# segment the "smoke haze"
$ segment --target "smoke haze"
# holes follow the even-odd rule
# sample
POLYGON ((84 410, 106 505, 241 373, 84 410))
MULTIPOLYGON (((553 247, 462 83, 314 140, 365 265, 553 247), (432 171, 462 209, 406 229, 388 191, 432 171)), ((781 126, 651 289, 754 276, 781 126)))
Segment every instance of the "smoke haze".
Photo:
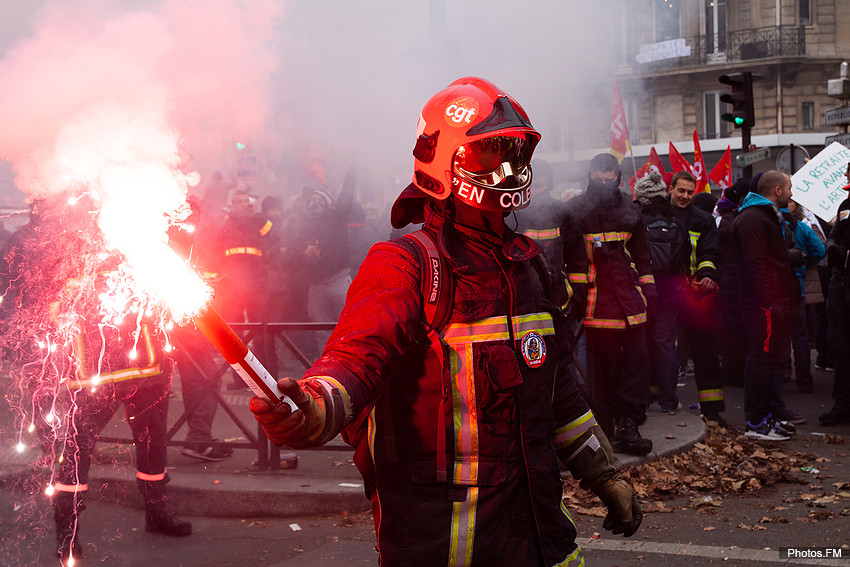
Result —
POLYGON ((594 148, 607 146, 608 115, 604 113, 587 129, 583 101, 609 95, 612 71, 611 12, 619 2, 533 0, 520 5, 505 0, 419 1, 410 2, 237 0, 138 2, 122 1, 28 3, 27 9, 14 0, 0 0, 6 21, 0 28, 0 156, 14 163, 17 187, 34 196, 60 188, 70 153, 115 148, 119 160, 138 150, 174 168, 186 164, 207 178, 215 169, 234 176, 239 156, 235 142, 247 145, 241 153, 257 157, 258 176, 247 181, 259 195, 275 194, 289 201, 306 186, 324 186, 335 195, 347 170, 355 168, 362 197, 388 201, 410 180, 415 124, 422 105, 433 94, 460 76, 477 75, 490 79, 521 102, 544 137, 538 152, 561 150, 575 139, 594 148), (126 121, 145 122, 148 138, 139 141, 125 134, 126 121), (103 127, 94 121, 107 115, 116 122, 103 127))

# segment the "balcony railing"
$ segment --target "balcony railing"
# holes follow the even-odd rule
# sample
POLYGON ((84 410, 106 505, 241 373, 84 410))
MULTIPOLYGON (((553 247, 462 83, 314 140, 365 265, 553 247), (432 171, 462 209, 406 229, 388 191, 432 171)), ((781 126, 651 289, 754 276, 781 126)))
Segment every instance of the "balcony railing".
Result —
POLYGON ((805 35, 805 26, 776 26, 763 28, 733 31, 722 34, 703 35, 640 46, 639 51, 633 59, 641 71, 649 71, 662 69, 696 67, 712 63, 745 61, 783 57, 792 57, 805 55, 806 48, 805 35))

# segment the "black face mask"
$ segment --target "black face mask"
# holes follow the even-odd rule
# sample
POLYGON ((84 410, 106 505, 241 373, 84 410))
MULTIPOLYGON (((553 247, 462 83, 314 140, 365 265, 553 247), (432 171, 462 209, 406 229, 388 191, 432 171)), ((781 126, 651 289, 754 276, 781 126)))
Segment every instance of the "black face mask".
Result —
POLYGON ((619 189, 619 180, 607 182, 599 181, 590 178, 588 184, 588 193, 608 193, 617 192, 619 189))

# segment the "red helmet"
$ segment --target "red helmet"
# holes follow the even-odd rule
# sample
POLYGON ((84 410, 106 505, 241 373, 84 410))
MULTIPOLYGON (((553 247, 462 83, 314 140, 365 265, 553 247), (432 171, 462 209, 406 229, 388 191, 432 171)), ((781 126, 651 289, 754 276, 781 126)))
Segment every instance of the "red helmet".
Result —
POLYGON ((460 200, 474 207, 490 211, 511 211, 525 208, 530 201, 531 172, 530 163, 533 151, 541 135, 533 128, 525 111, 514 99, 490 82, 477 77, 466 77, 457 80, 431 98, 422 109, 417 130, 417 141, 413 153, 415 158, 413 182, 418 188, 433 198, 444 201, 452 192, 460 200))

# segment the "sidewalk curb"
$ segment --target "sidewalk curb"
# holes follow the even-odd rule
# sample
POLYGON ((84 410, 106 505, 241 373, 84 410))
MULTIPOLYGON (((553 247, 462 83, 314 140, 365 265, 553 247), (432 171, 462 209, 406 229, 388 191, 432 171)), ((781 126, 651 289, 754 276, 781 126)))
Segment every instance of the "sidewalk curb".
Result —
MULTIPOLYGON (((299 468, 274 471, 257 471, 248 466, 240 468, 240 463, 250 463, 251 455, 249 451, 238 451, 228 460, 215 463, 200 463, 185 457, 176 457, 170 465, 168 491, 171 509, 178 515, 209 517, 236 518, 276 517, 281 518, 363 512, 371 508, 370 501, 365 497, 362 481, 354 468, 350 466, 352 453, 320 450, 299 451, 299 468)), ((687 451, 705 436, 705 424, 697 414, 682 412, 674 416, 650 413, 641 430, 643 436, 654 440, 654 451, 644 456, 617 454, 624 468, 637 466, 668 456, 687 451)), ((115 461, 91 466, 88 499, 139 508, 143 507, 137 488, 128 448, 123 448, 115 461)), ((0 486, 33 493, 40 490, 35 483, 49 481, 34 467, 17 463, 0 464, 0 486)))

